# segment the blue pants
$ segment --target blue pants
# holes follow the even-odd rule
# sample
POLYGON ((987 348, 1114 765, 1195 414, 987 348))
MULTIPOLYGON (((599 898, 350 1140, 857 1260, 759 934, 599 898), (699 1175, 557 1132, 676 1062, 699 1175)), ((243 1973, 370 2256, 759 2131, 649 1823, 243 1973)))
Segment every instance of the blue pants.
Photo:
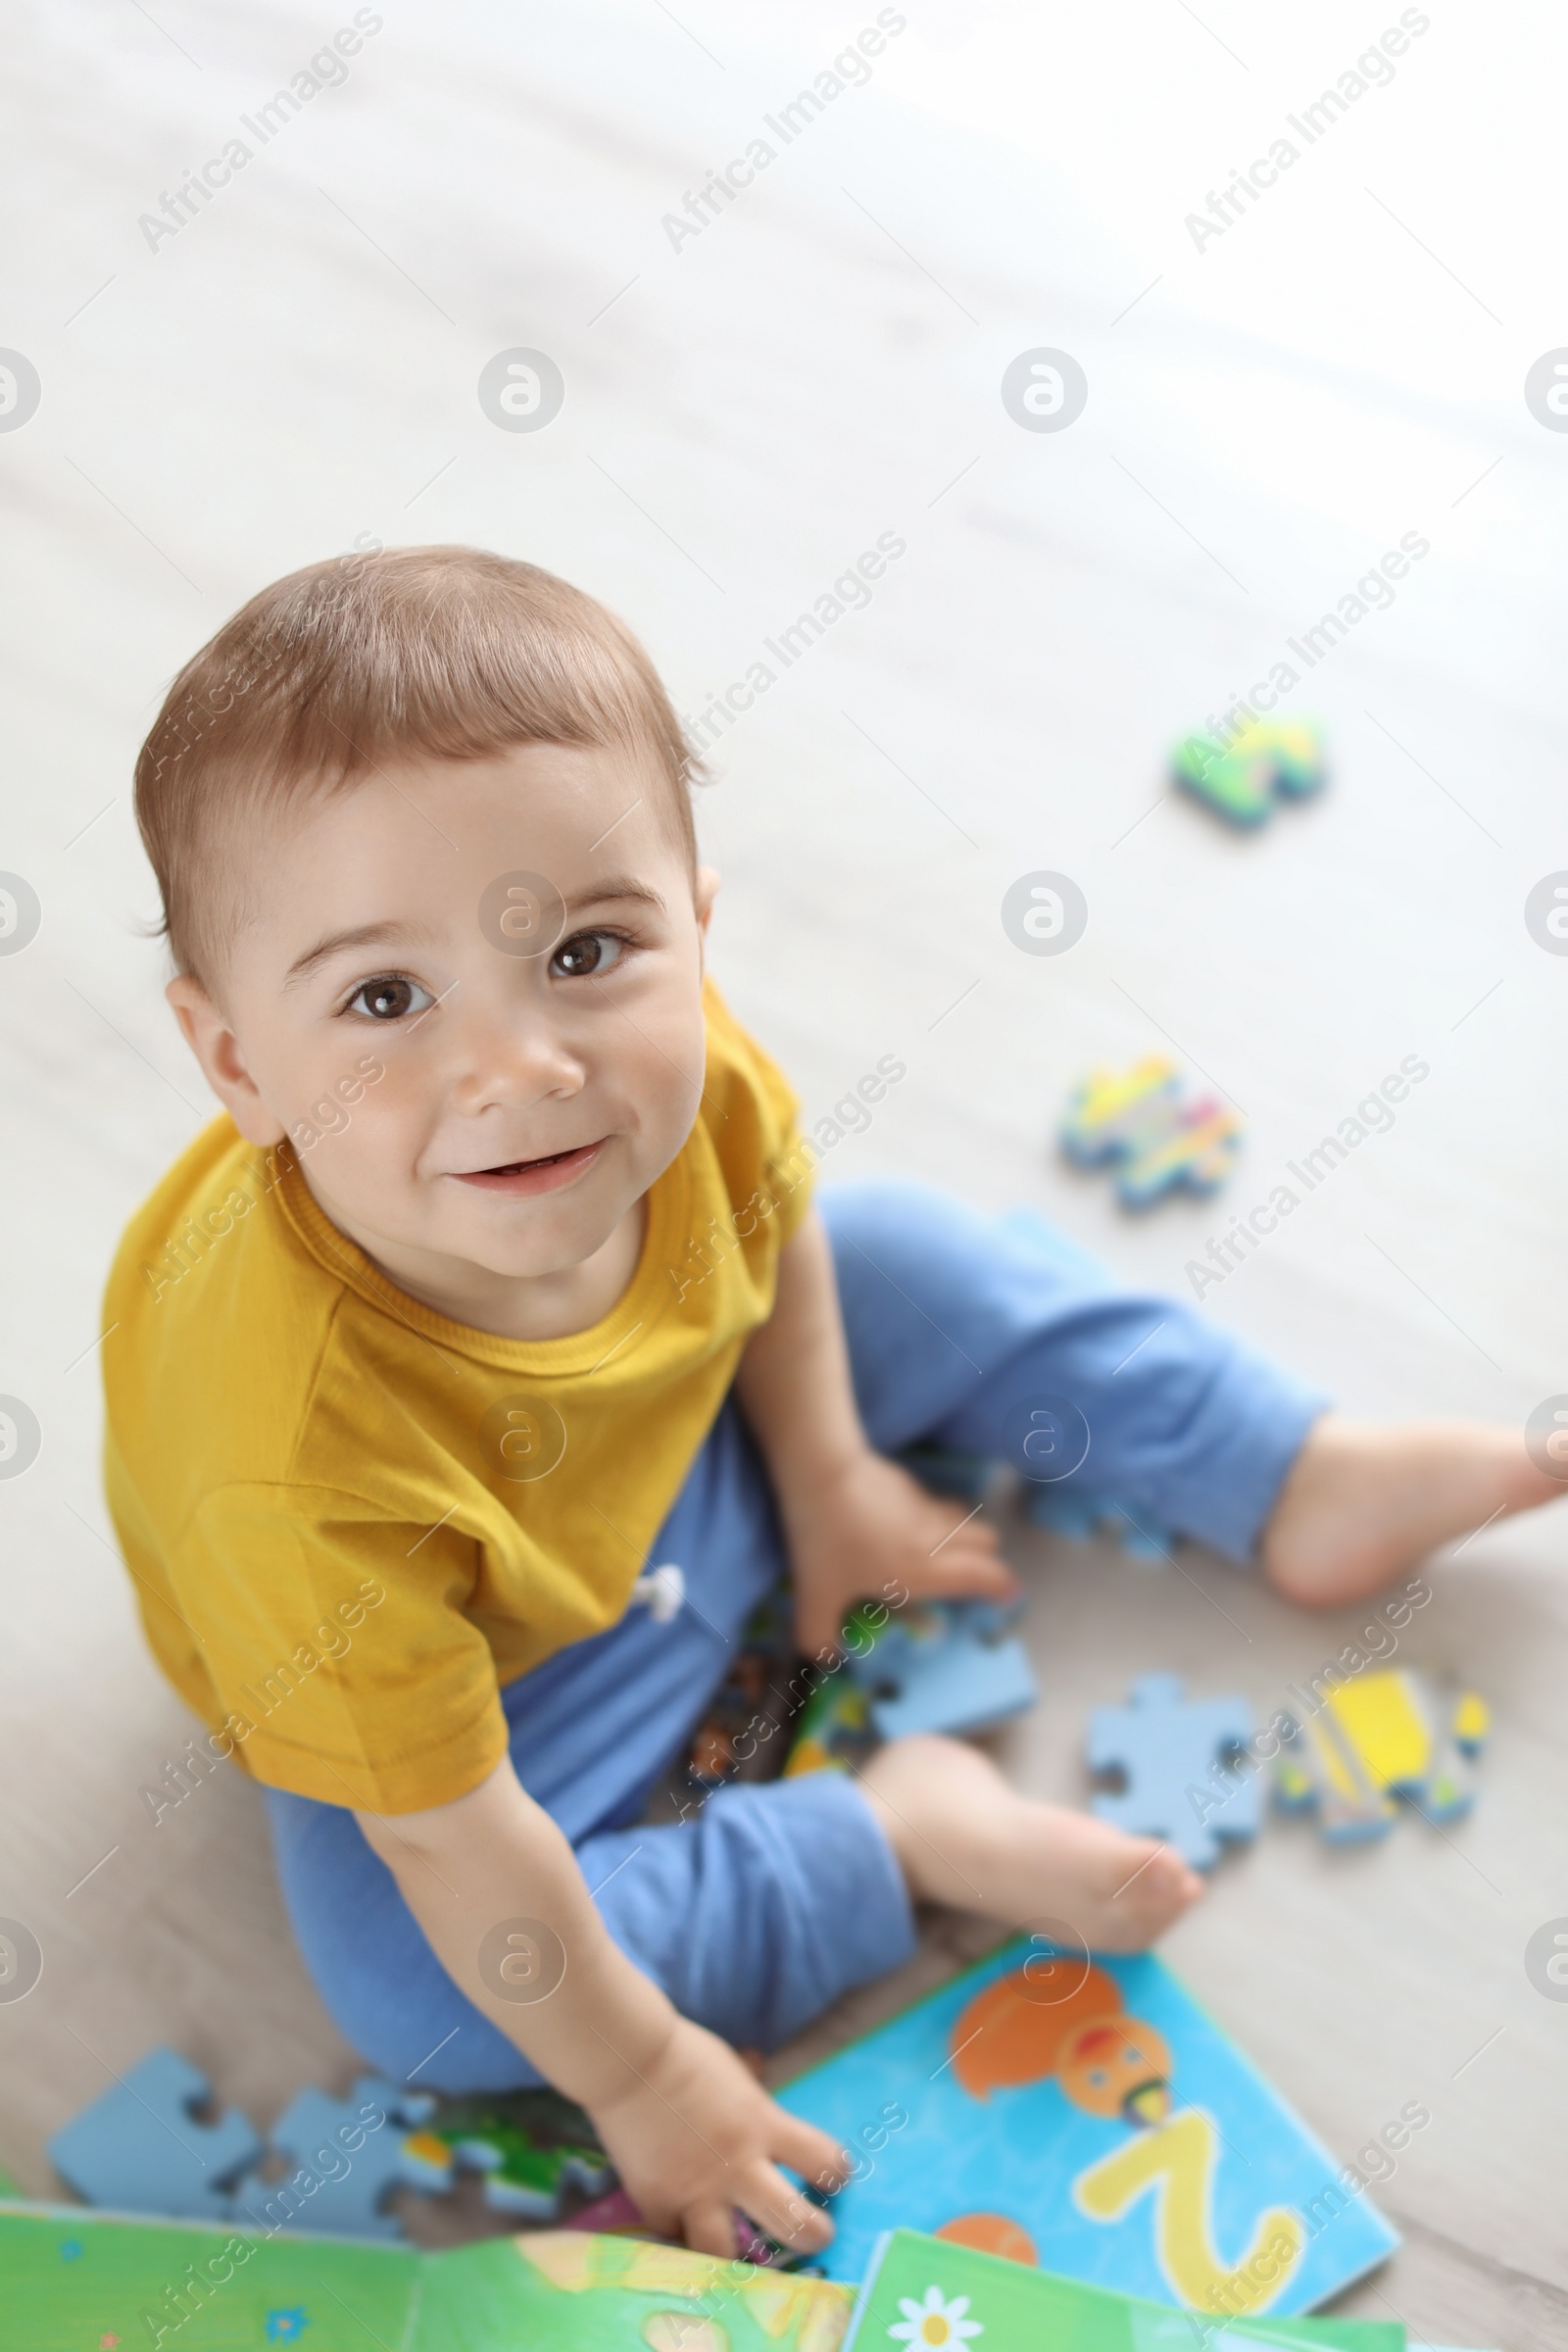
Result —
MULTIPOLYGON (((836 1772, 719 1790, 684 1823, 640 1827, 645 1804, 719 1683, 755 1604, 786 1576, 767 1477, 732 1397, 702 1447, 649 1558, 681 1566, 687 1598, 668 1624, 636 1605, 606 1633, 568 1647, 502 1690, 517 1778, 568 1836, 610 1934, 684 2013, 738 2044, 774 2048, 850 1987, 895 1967, 913 1949, 910 1901, 877 1821, 851 1779, 836 1772)), ((1107 1494, 1239 1560, 1248 1559, 1289 1465, 1325 1399, 1186 1306, 1120 1289, 1075 1247, 1030 1219, 991 1220, 933 1191, 901 1183, 868 1183, 824 1194, 858 1408, 872 1443, 889 1453, 920 1440, 1002 1459, 1034 1476, 1089 1452, 1060 1488, 1107 1494)), ((278 1869, 297 1937, 323 2000, 348 2039, 389 2078, 460 2094, 538 2082, 515 2048, 450 1981, 350 1810, 266 1789, 278 1869)))

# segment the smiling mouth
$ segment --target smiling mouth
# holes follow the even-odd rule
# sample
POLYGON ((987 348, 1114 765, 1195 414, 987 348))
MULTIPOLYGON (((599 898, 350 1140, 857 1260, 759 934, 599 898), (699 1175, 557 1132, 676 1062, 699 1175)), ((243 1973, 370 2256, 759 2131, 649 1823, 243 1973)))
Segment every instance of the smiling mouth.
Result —
POLYGON ((602 1138, 591 1144, 532 1159, 523 1159, 474 1171, 453 1171, 457 1180, 479 1189, 507 1194, 515 1197, 557 1189, 585 1171, 596 1159, 606 1140, 602 1138))
POLYGON ((1132 2088, 1123 2101, 1123 2116, 1130 2123, 1146 2127, 1152 2127, 1164 2121, 1171 2111, 1173 2101, 1169 2084, 1161 2079, 1152 2079, 1132 2088))

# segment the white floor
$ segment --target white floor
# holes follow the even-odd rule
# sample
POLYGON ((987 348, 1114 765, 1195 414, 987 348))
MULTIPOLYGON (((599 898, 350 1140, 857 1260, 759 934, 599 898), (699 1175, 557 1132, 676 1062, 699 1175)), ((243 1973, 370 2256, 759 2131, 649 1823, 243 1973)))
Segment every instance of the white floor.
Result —
MULTIPOLYGON (((102 4, 34 24, 18 56, 6 153, 21 216, 0 327, 43 377, 39 413, 0 448, 10 501, 3 866, 28 878, 44 906, 38 939, 0 966, 6 1066, 1 1383, 40 1416, 43 1455, 0 1492, 6 1599, 3 1901, 46 1949, 38 1991, 0 2013, 0 2162, 41 2191, 44 2135, 155 2040, 177 2042, 259 2118, 350 2064, 289 1949, 253 1792, 218 1781, 154 1831, 136 1793, 189 1729, 145 1657, 97 1490, 96 1301, 120 1225, 209 1109, 168 1015, 126 786, 135 747, 177 662, 267 578, 370 536, 487 542, 567 572, 627 614, 694 714, 884 532, 907 551, 721 744, 701 825, 727 881, 715 931, 719 976, 820 1113, 884 1054, 910 1074, 824 1174, 915 1170, 984 1203, 1034 1202, 1141 1282, 1180 1290, 1219 1212, 1174 1204, 1134 1225, 1050 1147, 1061 1096, 1085 1066, 1169 1049, 1245 1109, 1250 1133, 1228 1203, 1246 1209, 1408 1054, 1431 1078, 1204 1307, 1375 1412, 1525 1414, 1564 1387, 1555 1046, 1568 968, 1526 936, 1524 894, 1568 858, 1559 691, 1564 440, 1532 421, 1518 385, 1563 329, 1535 252, 1553 183, 1526 158, 1555 39, 1525 19, 1509 86, 1522 127, 1476 159, 1494 34, 1447 25, 1218 248, 1196 254, 1180 219, 1373 37, 1343 4, 1299 34, 1148 5, 1059 36, 1007 8, 922 17, 722 215, 675 249, 661 221, 872 20, 721 7, 402 8, 197 218, 151 250, 137 220, 318 53, 336 25, 285 7, 102 4), (1291 700, 1330 729, 1333 790, 1245 840, 1162 792, 1162 748, 1254 678, 1407 532, 1431 550, 1291 700), (1004 888, 1040 866, 1069 871, 1089 898, 1088 936, 1060 960, 1024 958, 998 920, 1004 888), (1064 434, 1020 432, 997 395, 1010 358, 1062 345, 1088 370, 1090 407, 1064 434), (568 389, 547 431, 501 434, 474 398, 479 368, 511 345, 546 349, 568 389), (1166 209, 1136 218, 1132 122, 1155 122, 1165 89, 1166 209)), ((1170 1941, 1171 1959, 1345 2157, 1413 2097, 1435 2117, 1381 2197, 1406 2247, 1349 2305, 1446 2343, 1568 2346, 1568 2255, 1556 2109, 1568 2017, 1525 1980, 1527 1936, 1567 1907, 1562 1510, 1481 1534, 1437 1573, 1419 1654, 1473 1676, 1498 1719, 1476 1818, 1447 1838, 1407 1822, 1383 1850, 1345 1857, 1275 1826, 1170 1941)), ((1270 1706, 1336 1640, 1200 1556, 1178 1575, 1026 1538, 1046 1705, 1009 1748, 1028 1787, 1075 1796, 1083 1711, 1156 1663, 1270 1706)), ((931 1970, 967 1931, 934 1928, 931 1970)))

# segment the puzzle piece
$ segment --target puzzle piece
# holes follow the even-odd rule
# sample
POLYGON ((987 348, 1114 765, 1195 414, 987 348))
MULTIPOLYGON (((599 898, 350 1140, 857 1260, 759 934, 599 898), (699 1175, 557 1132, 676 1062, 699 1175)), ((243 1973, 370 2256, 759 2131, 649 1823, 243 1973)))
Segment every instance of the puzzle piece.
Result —
POLYGON ((1178 1539, 1174 1531, 1141 1510, 1135 1519, 1123 1506, 1109 1498, 1051 1485, 1035 1485, 1026 1490, 1023 1509, 1030 1524, 1072 1541, 1089 1543, 1102 1533, 1116 1535, 1125 1555, 1153 1563, 1168 1563, 1178 1539))
POLYGON ((1279 799, 1300 800, 1319 792, 1326 778, 1321 732, 1309 722, 1259 719, 1227 745, 1202 733, 1190 734, 1176 747, 1171 763, 1173 779, 1188 793, 1237 827, 1256 827, 1270 819, 1279 799))
POLYGON ((871 1726, 867 1693, 841 1669, 825 1677, 809 1694, 796 1719, 795 1735, 781 1776, 791 1778, 828 1768, 851 1769, 859 1763, 877 1742, 871 1726))
POLYGON ((559 2218, 564 2191, 574 2185, 593 2198, 604 2195, 614 2177, 603 2150, 571 2144, 540 2145, 525 2132, 500 2118, 489 2117, 449 2140, 452 2159, 461 2167, 482 2173, 484 2201, 494 2210, 540 2222, 559 2218))
POLYGON ((1322 1835, 1334 1843, 1355 1842, 1386 1836, 1398 1811, 1392 1798, 1372 1782, 1355 1755, 1320 1715, 1293 1722, 1284 1739, 1276 1768, 1275 1796, 1284 1811, 1316 1809, 1322 1835))
POLYGON ((432 2124, 407 2144, 407 2151, 423 2152, 426 2141, 445 2159, 448 2178, 453 2167, 482 2174, 484 2201, 494 2210, 535 2222, 559 2220, 565 2191, 574 2187, 591 2197, 602 2197, 615 2178, 605 2152, 593 2139, 591 2123, 583 2111, 548 2088, 488 2100, 466 2099, 444 2102, 432 2124))
POLYGON ((690 1740, 685 1767, 688 1779, 699 1787, 712 1789, 732 1779, 753 1783, 772 1776, 774 1752, 770 1744, 775 1733, 789 1722, 794 1705, 787 1682, 794 1655, 771 1644, 752 1647, 749 1635, 745 1645, 733 1655, 722 1684, 713 1694, 690 1740))
POLYGON ((870 1640, 851 1647, 846 1669, 866 1694, 871 1728, 884 1740, 919 1732, 958 1735, 986 1730, 1035 1705, 1039 1690, 1025 1649, 1005 1629, 1019 1614, 984 1602, 937 1601, 906 1606, 873 1629, 858 1614, 846 1631, 851 1637, 862 1625, 870 1640))
POLYGON ((846 1653, 842 1666, 819 1682, 797 1717, 795 1738, 783 1771, 788 1778, 830 1767, 848 1769, 858 1763, 876 1742, 916 1732, 974 1733, 990 1728, 1037 1703, 1038 1687, 1025 1649, 1008 1632, 1021 1610, 988 1602, 937 1602, 910 1605, 878 1621, 863 1607, 853 1612, 844 1627, 846 1653))
POLYGON ((1195 1868, 1208 1870, 1219 1858, 1221 1839, 1245 1839, 1256 1834, 1261 1814, 1256 1774, 1228 1771, 1229 1757, 1250 1747, 1254 1729, 1250 1704, 1240 1695, 1188 1703, 1180 1677, 1153 1673, 1135 1682, 1127 1707, 1091 1710, 1086 1753, 1093 1773, 1120 1772, 1126 1785, 1120 1792, 1098 1791, 1090 1799, 1093 1812, 1125 1831, 1161 1838, 1195 1868))
POLYGON ((1490 1728, 1486 1705, 1474 1691, 1453 1692, 1415 1669, 1389 1669, 1339 1685, 1326 1693, 1319 1711, 1294 1720, 1276 1768, 1276 1801, 1287 1811, 1316 1807, 1320 1829, 1331 1842, 1352 1842, 1385 1836, 1397 1816, 1396 1796, 1404 1795, 1427 1820, 1438 1825, 1463 1816, 1475 1799, 1474 1764, 1490 1728))
POLYGON ((1213 1192, 1230 1173, 1240 1150, 1241 1114, 1209 1099, 1186 1101, 1178 1065, 1161 1055, 1148 1055, 1124 1074, 1097 1068, 1071 1096, 1059 1133, 1064 1153, 1082 1167, 1114 1164, 1116 1195, 1125 1207, 1144 1208, 1180 1185, 1202 1196, 1213 1192))
POLYGON ((155 2049, 50 2139, 47 2149, 55 2169, 84 2202, 139 2213, 221 2222, 233 2212, 234 2184, 263 2154, 263 2142, 249 2121, 235 2109, 211 2122, 199 2120, 198 2111, 211 2103, 211 2085, 198 2069, 171 2048, 155 2049))
POLYGON ((395 2238, 403 2235, 399 2219, 384 2208, 392 2188, 445 2186, 427 2132, 417 2132, 410 2154, 410 2132, 423 2124, 436 2104, 431 2097, 404 2092, 376 2076, 359 2077, 343 2100, 311 2086, 298 2093, 272 2128, 270 2147, 290 2168, 273 2180, 253 2173, 238 2188, 237 2210, 265 2228, 354 2236, 395 2238))

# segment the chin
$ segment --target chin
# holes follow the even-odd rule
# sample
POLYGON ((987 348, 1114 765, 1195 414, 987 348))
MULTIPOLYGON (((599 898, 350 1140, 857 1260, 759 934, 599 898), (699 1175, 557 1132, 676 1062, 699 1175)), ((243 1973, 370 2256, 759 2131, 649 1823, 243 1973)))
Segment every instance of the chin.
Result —
POLYGON ((618 1212, 606 1217, 551 1218, 512 1234, 493 1232, 469 1233, 453 1241, 450 1252, 502 1279, 525 1279, 557 1275, 571 1270, 600 1250, 611 1237, 618 1221, 618 1212))

